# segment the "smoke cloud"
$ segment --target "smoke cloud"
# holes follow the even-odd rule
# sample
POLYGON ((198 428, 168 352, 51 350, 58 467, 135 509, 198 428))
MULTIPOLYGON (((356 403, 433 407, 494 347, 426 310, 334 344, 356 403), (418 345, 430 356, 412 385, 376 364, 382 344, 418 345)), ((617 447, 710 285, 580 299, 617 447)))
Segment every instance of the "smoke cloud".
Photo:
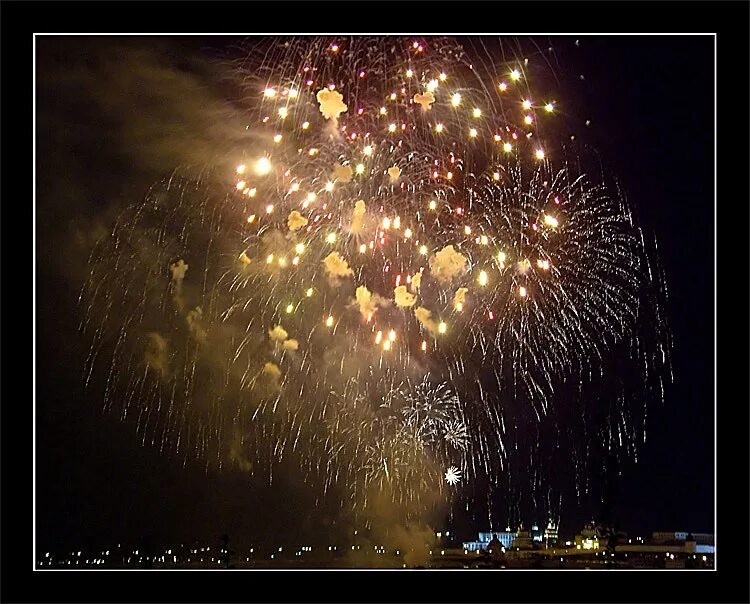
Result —
POLYGON ((438 323, 431 318, 432 312, 424 307, 418 307, 415 311, 415 315, 420 324, 431 333, 434 335, 438 333, 438 323))
POLYGON ((272 341, 277 342, 282 342, 288 338, 288 332, 280 325, 276 325, 273 329, 269 330, 269 336, 272 341))
POLYGON ((293 210, 289 215, 287 222, 289 230, 293 232, 298 230, 304 227, 308 224, 308 219, 301 215, 297 210, 293 210))
POLYGON ((407 289, 405 285, 401 285, 396 287, 394 291, 395 304, 399 307, 410 307, 414 305, 416 301, 416 296, 407 292, 407 289))
POLYGON ((416 293, 419 289, 421 285, 422 271, 421 271, 413 276, 412 276, 410 285, 412 291, 416 293))
POLYGON ((360 286, 356 289, 355 296, 355 301, 359 308, 361 315, 368 321, 376 311, 378 307, 389 306, 391 301, 369 291, 366 286, 360 286))
POLYGON ((444 284, 448 283, 454 279, 464 274, 468 271, 468 259, 459 252, 454 249, 453 245, 448 245, 430 257, 429 262, 429 267, 431 272, 435 279, 444 284))
POLYGON ((454 307, 459 309, 462 308, 465 303, 466 297, 467 291, 468 293, 468 288, 462 287, 457 289, 454 295, 453 302, 454 307))
POLYGON ((318 101, 321 114, 328 120, 330 119, 337 120, 340 115, 348 110, 347 106, 343 101, 343 95, 336 91, 325 88, 317 93, 316 97, 318 101))
POLYGON ((358 234, 362 229, 364 217, 366 213, 366 206, 364 200, 358 200, 355 205, 352 218, 352 222, 350 230, 353 234, 358 234))
POLYGON ((201 326, 201 321, 203 314, 202 308, 199 306, 187 312, 186 319, 191 336, 199 343, 205 344, 207 339, 207 331, 201 326))
POLYGON ((340 256, 338 252, 331 252, 323 261, 326 272, 331 279, 337 279, 352 275, 353 273, 346 260, 340 256))
POLYGON ((182 311, 184 307, 184 302, 182 298, 182 284, 189 266, 181 258, 178 261, 170 265, 171 279, 173 286, 173 299, 179 310, 182 311))
POLYGON ((421 105, 424 112, 431 109, 431 105, 436 101, 434 94, 430 91, 426 91, 424 95, 418 93, 414 95, 413 100, 416 103, 421 105))
POLYGON ((285 350, 290 351, 294 351, 298 350, 299 345, 298 340, 294 339, 288 339, 284 341, 282 345, 285 350))
POLYGON ((353 171, 350 165, 345 165, 337 164, 334 168, 331 177, 336 180, 342 183, 348 183, 352 180, 353 176, 353 171))
POLYGON ((168 361, 167 352, 167 342, 158 332, 149 332, 146 336, 146 344, 144 358, 146 365, 151 369, 155 371, 162 376, 167 374, 167 365, 168 361))

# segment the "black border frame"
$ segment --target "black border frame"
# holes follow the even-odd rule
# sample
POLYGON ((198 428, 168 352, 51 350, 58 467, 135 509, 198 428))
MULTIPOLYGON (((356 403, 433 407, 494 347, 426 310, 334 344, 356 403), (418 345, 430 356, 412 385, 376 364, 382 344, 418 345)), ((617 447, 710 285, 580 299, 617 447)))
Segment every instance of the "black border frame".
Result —
POLYGON ((0 597, 4 602, 271 601, 497 601, 499 592, 505 601, 583 601, 750 602, 748 583, 748 462, 747 347, 748 323, 747 268, 737 272, 734 258, 748 259, 747 234, 748 216, 748 54, 748 2, 550 3, 450 3, 331 3, 330 19, 314 25, 313 18, 322 13, 319 3, 243 3, 242 11, 249 16, 244 23, 229 18, 239 3, 66 3, 28 3, 14 1, 2 3, 2 163, 2 235, 0 239, 4 293, 1 306, 4 336, 0 356, 6 379, 2 381, 2 507, 2 567, 0 597), (410 27, 427 32, 449 29, 458 33, 509 27, 535 30, 649 32, 689 31, 718 33, 718 121, 717 333, 718 570, 713 572, 630 571, 626 574, 558 572, 539 575, 482 573, 444 576, 419 572, 376 574, 372 571, 350 571, 319 575, 311 570, 296 578, 275 572, 236 573, 152 572, 31 572, 31 458, 28 454, 31 398, 26 396, 31 347, 21 349, 20 342, 31 343, 27 330, 15 331, 29 315, 32 269, 27 239, 19 239, 32 223, 31 198, 32 37, 34 32, 70 31, 151 32, 237 29, 246 24, 270 31, 332 29, 377 32, 410 27), (509 15, 533 12, 532 22, 514 21, 509 15), (479 10, 497 15, 489 22, 478 15, 479 10), (393 19, 395 10, 411 19, 393 19))

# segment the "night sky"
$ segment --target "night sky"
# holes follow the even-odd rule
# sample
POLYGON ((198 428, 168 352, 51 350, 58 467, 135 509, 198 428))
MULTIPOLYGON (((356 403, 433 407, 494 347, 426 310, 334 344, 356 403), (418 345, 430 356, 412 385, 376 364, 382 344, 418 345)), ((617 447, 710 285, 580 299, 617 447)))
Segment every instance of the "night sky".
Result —
MULTIPOLYGON (((326 510, 311 511, 315 493, 295 480, 283 478, 270 489, 233 469, 220 472, 196 462, 186 465, 138 441, 132 425, 102 413, 100 399, 82 387, 83 360, 88 344, 77 331, 82 314, 77 304, 91 244, 111 218, 177 164, 202 158, 221 142, 222 131, 211 120, 225 110, 223 91, 207 65, 233 40, 221 38, 41 38, 37 40, 37 542, 42 550, 138 542, 146 536, 167 542, 183 539, 214 540, 225 532, 238 542, 298 542, 336 534, 347 526, 326 510), (257 509, 276 510, 271 516, 257 509)), ((663 529, 714 532, 713 327, 713 37, 582 37, 552 40, 566 96, 578 135, 599 151, 603 164, 619 179, 644 231, 658 242, 669 294, 667 317, 674 337, 674 381, 663 404, 649 407, 648 440, 637 465, 625 465, 610 494, 619 526, 635 535, 663 529)), ((574 534, 586 517, 575 509, 563 510, 563 532, 574 534)), ((461 527, 467 539, 486 526, 469 522, 461 527)))

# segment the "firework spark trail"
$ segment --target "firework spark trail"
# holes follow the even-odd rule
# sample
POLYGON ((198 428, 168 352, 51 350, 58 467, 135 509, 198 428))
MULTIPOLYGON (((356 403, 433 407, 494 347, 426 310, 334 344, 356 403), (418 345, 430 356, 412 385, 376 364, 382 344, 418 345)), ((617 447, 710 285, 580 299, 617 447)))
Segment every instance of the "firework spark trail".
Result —
MULTIPOLYGON (((496 484, 523 443, 519 427, 542 423, 562 405, 557 390, 604 372, 614 351, 625 345, 641 373, 657 376, 663 393, 663 367, 668 367, 669 339, 658 305, 659 270, 652 272, 644 240, 622 196, 580 171, 581 158, 570 144, 553 137, 558 102, 534 92, 524 63, 516 58, 500 64, 487 55, 474 65, 459 45, 446 40, 288 39, 255 47, 231 67, 250 121, 262 142, 197 177, 179 170, 123 215, 92 256, 91 271, 81 299, 87 313, 81 327, 93 337, 86 375, 99 363, 107 366, 106 406, 121 397, 123 418, 132 405, 140 408, 139 432, 186 456, 228 458, 246 468, 263 468, 295 453, 309 480, 348 490, 355 506, 366 506, 367 490, 376 485, 402 504, 419 504, 421 493, 457 489, 484 473, 496 484), (655 326, 643 341, 644 316, 655 326)), ((627 395, 614 399, 606 440, 631 454, 638 431, 627 395)))

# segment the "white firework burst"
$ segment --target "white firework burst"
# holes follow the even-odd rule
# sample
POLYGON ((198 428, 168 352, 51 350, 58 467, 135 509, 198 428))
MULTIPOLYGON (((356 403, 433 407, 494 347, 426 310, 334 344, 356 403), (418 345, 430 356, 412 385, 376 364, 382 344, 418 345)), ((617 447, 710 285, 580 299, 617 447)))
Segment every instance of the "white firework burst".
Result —
POLYGON ((445 474, 445 479, 448 484, 452 485, 456 485, 460 481, 461 477, 461 471, 454 466, 450 466, 447 470, 445 474))

